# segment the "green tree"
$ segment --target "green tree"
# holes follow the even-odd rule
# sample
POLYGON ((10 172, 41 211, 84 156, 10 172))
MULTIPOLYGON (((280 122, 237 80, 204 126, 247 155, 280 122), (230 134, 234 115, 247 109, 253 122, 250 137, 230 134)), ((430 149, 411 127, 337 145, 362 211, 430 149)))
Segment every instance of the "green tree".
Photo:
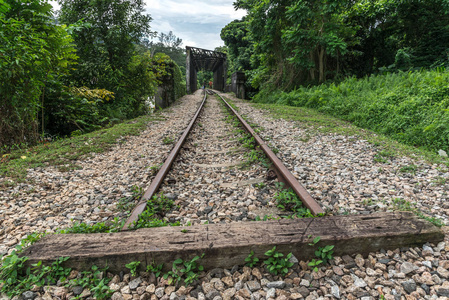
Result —
POLYGON ((38 138, 38 113, 41 109, 43 114, 45 94, 43 93, 46 83, 56 78, 57 74, 67 72, 76 59, 75 50, 72 44, 72 40, 68 32, 69 28, 65 26, 58 26, 53 22, 52 6, 43 0, 35 0, 19 1, 7 0, 0 3, 2 15, 0 19, 0 109, 0 146, 24 143, 35 143, 38 138))
POLYGON ((265 83, 270 82, 269 86, 280 86, 292 70, 286 62, 286 52, 282 44, 282 33, 287 25, 286 11, 286 7, 291 4, 291 0, 277 0, 273 1, 259 0, 237 0, 234 4, 235 9, 245 9, 248 13, 246 18, 249 37, 254 42, 253 53, 251 57, 251 62, 254 66, 258 66, 252 75, 252 85, 257 88, 262 85, 268 86, 265 83))
POLYGON ((359 0, 344 13, 345 23, 358 29, 355 35, 360 44, 350 46, 345 62, 351 73, 361 76, 377 72, 381 68, 387 68, 391 71, 395 71, 395 61, 404 57, 404 51, 409 57, 409 67, 425 68, 447 64, 449 51, 449 3, 445 0, 431 0, 427 1, 415 0, 406 1, 392 0, 359 0))
POLYGON ((185 76, 185 72, 186 57, 185 48, 181 47, 182 43, 182 39, 178 38, 171 30, 168 34, 161 33, 157 36, 158 42, 151 41, 147 45, 147 47, 151 52, 153 56, 157 53, 163 53, 167 55, 179 66, 181 70, 183 75, 185 76))
POLYGON ((341 14, 347 7, 348 1, 344 0, 310 1, 302 0, 295 2, 286 8, 286 16, 289 22, 289 26, 284 29, 283 40, 286 48, 290 50, 291 54, 288 60, 294 62, 297 66, 308 70, 312 81, 317 81, 321 83, 326 80, 326 74, 328 67, 326 62, 328 56, 336 58, 336 75, 340 70, 339 57, 347 52, 347 42, 354 33, 349 26, 344 24, 341 14))
POLYGON ((434 67, 449 65, 449 2, 445 0, 409 0, 333 0, 317 1, 295 0, 235 0, 234 8, 247 10, 247 17, 241 21, 233 21, 222 30, 222 38, 229 48, 231 68, 250 70, 252 86, 264 86, 265 92, 280 88, 289 90, 299 85, 312 84, 354 75, 363 76, 383 70, 392 71, 434 67), (250 67, 241 63, 248 61, 245 53, 250 52, 250 67), (253 40, 252 46, 243 44, 253 40))
POLYGON ((224 27, 221 31, 220 37, 224 42, 227 47, 227 58, 230 62, 230 66, 229 68, 230 72, 252 70, 251 61, 251 56, 253 53, 253 43, 249 34, 248 25, 244 17, 242 20, 235 20, 230 23, 224 27))
POLYGON ((143 112, 134 108, 142 107, 142 99, 133 98, 127 91, 126 83, 130 78, 129 67, 135 54, 137 44, 141 43, 142 38, 154 34, 150 29, 151 16, 144 13, 144 4, 142 0, 59 0, 60 7, 59 20, 63 23, 69 24, 81 20, 84 24, 90 24, 74 32, 74 38, 80 59, 76 69, 72 71, 69 80, 73 85, 104 89, 114 92, 116 98, 105 105, 106 113, 112 117, 119 118, 127 118, 139 115, 143 112))
POLYGON ((237 71, 244 72, 247 79, 245 86, 246 96, 251 97, 258 91, 252 87, 251 82, 253 82, 254 77, 258 75, 257 69, 260 65, 258 58, 254 53, 254 43, 251 36, 247 19, 244 17, 240 20, 234 20, 223 28, 220 35, 226 46, 226 50, 223 50, 227 53, 228 69, 228 82, 230 85, 231 78, 231 74, 237 71))

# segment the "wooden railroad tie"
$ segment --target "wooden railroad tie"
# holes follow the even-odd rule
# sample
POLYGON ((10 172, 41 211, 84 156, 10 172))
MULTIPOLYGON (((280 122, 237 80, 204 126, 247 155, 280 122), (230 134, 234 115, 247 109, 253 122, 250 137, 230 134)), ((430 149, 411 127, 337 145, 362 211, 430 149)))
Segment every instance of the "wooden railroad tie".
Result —
POLYGON ((384 249, 395 249, 399 247, 408 247, 421 246, 427 242, 436 243, 443 240, 444 236, 441 230, 429 222, 419 218, 410 212, 393 212, 367 215, 336 216, 301 219, 285 219, 273 221, 244 222, 225 224, 214 224, 185 227, 168 227, 141 229, 116 233, 76 234, 65 234, 47 235, 24 251, 22 255, 29 257, 29 264, 41 261, 48 264, 60 257, 70 257, 66 265, 78 270, 88 270, 93 265, 104 267, 108 266, 111 272, 127 271, 125 264, 134 261, 141 261, 140 267, 143 271, 147 264, 164 262, 166 269, 170 269, 173 261, 179 258, 190 260, 196 255, 206 254, 200 263, 206 268, 230 268, 235 265, 243 265, 245 259, 252 250, 260 259, 266 251, 277 245, 277 250, 285 254, 291 252, 300 260, 306 260, 314 257, 314 252, 318 246, 335 245, 334 255, 340 255, 357 253, 366 254, 384 249), (316 236, 321 236, 320 242, 313 247, 308 244, 316 236))

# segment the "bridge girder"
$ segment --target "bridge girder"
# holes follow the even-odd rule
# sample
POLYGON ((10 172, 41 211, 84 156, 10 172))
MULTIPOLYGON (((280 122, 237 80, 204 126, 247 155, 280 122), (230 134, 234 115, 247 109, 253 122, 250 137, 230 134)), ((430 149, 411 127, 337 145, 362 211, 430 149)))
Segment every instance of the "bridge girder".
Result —
POLYGON ((186 62, 186 73, 187 93, 193 93, 197 88, 197 72, 201 70, 210 71, 214 73, 213 89, 224 91, 226 82, 227 67, 226 66, 226 54, 220 52, 214 51, 198 48, 186 46, 186 51, 187 55, 186 62))

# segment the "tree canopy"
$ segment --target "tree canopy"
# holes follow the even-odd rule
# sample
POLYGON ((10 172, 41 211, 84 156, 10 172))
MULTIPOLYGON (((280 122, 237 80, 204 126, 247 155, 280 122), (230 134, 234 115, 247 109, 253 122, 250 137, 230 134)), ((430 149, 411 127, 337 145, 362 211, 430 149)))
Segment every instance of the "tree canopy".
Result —
MULTIPOLYGON (((144 45, 144 40, 156 35, 150 28, 151 16, 145 13, 143 0, 60 0, 61 9, 56 17, 52 10, 52 6, 45 0, 0 0, 0 151, 7 151, 12 145, 31 144, 50 137, 79 134, 112 124, 117 121, 137 116, 148 111, 150 98, 154 96, 158 85, 169 76, 175 80, 175 95, 181 96, 183 78, 177 65, 167 56, 151 53, 144 45)), ((161 36, 163 41, 176 48, 182 42, 171 34, 161 36)))
POLYGON ((238 0, 234 2, 235 9, 244 9, 249 13, 241 20, 235 20, 222 29, 221 36, 229 50, 230 63, 233 69, 245 71, 253 86, 258 87, 263 83, 266 88, 275 88, 292 89, 297 86, 324 82, 354 75, 360 77, 378 72, 427 68, 447 65, 449 50, 449 17, 448 0, 408 0, 334 0, 318 1, 296 0, 238 0))

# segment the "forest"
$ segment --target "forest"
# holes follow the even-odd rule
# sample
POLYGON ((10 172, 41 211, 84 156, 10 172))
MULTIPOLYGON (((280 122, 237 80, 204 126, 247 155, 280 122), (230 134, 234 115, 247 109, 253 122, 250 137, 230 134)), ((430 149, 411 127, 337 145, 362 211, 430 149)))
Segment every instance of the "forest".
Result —
POLYGON ((151 101, 161 80, 168 76, 175 78, 177 94, 185 93, 184 73, 186 68, 177 65, 185 63, 185 54, 181 47, 182 41, 171 32, 167 34, 152 32, 150 25, 152 17, 144 12, 144 2, 140 0, 58 0, 61 10, 56 14, 47 0, 0 0, 0 152, 66 136, 74 136, 112 125, 118 122, 144 114, 151 108, 151 101))
POLYGON ((247 15, 240 20, 235 20, 222 28, 221 37, 227 47, 230 72, 243 71, 247 78, 247 94, 253 101, 314 108, 320 111, 354 123, 359 126, 389 135, 402 142, 434 151, 440 149, 449 150, 449 89, 447 68, 449 64, 449 2, 445 0, 336 0, 316 1, 294 0, 238 0, 234 2, 235 9, 246 9, 247 15))
MULTIPOLYGON (((309 107, 390 136, 405 143, 434 151, 441 149, 449 151, 449 105, 447 68, 449 63, 449 0, 336 0, 316 1, 294 0, 236 0, 233 8, 247 11, 246 17, 227 24, 220 32, 225 46, 214 49, 228 54, 228 77, 235 71, 244 72, 247 79, 246 94, 252 101, 309 107)), ((59 0, 60 10, 56 14, 47 0, 0 0, 0 152, 5 153, 16 147, 82 134, 148 113, 158 86, 166 76, 175 78, 177 92, 185 91, 185 54, 181 39, 172 33, 155 33, 151 27, 152 16, 145 13, 144 0, 59 0)), ((200 83, 210 81, 213 73, 201 70, 197 75, 200 83)))

